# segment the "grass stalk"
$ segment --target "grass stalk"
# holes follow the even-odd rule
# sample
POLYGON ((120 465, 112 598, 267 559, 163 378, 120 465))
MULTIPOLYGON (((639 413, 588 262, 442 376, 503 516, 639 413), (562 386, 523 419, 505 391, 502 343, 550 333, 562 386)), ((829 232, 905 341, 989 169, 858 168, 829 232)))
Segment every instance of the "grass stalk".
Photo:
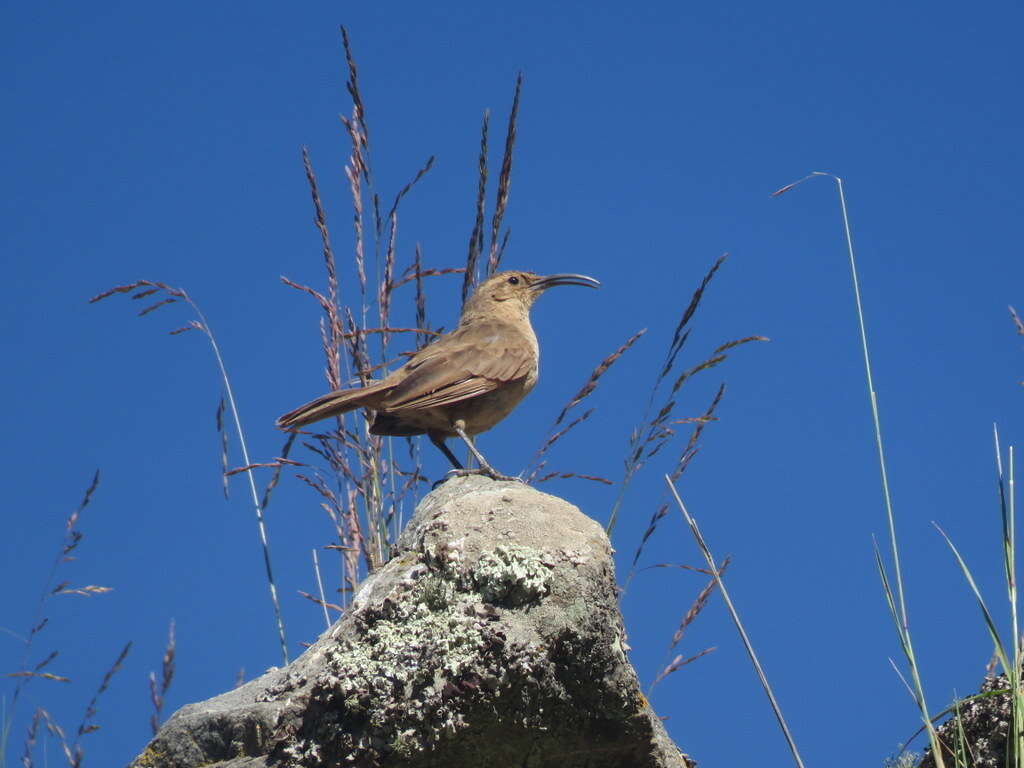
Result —
MULTIPOLYGON (((364 102, 359 85, 354 54, 345 29, 341 32, 348 72, 347 88, 352 101, 351 116, 340 118, 352 145, 345 171, 353 212, 353 257, 357 296, 345 303, 341 296, 339 274, 316 178, 307 150, 302 156, 314 206, 315 222, 321 236, 328 288, 322 292, 281 277, 284 283, 313 297, 322 309, 321 338, 331 390, 360 385, 385 376, 400 357, 390 357, 389 343, 393 333, 413 333, 417 350, 441 333, 427 328, 423 277, 474 273, 464 268, 423 268, 421 249, 417 244, 413 264, 403 272, 397 267, 402 254, 398 246, 399 205, 434 165, 432 156, 394 198, 389 207, 383 204, 370 171, 370 154, 364 102), (396 327, 391 321, 398 287, 415 283, 415 327, 396 327), (367 319, 375 300, 379 327, 370 328, 367 319), (371 251, 374 260, 371 281, 367 279, 371 251)), ((389 560, 404 517, 405 499, 425 481, 418 451, 410 447, 411 471, 404 471, 399 462, 403 457, 394 440, 371 434, 369 415, 361 411, 337 418, 331 428, 312 434, 314 441, 302 444, 327 463, 326 471, 296 475, 323 497, 320 505, 332 522, 339 541, 328 548, 341 552, 342 603, 364 574, 372 572, 389 560)), ((481 186, 478 212, 481 223, 469 246, 479 256, 483 248, 482 199, 486 186, 486 118, 481 157, 481 186)), ((507 199, 507 171, 503 195, 507 199)))
MULTIPOLYGON (((50 623, 46 608, 51 597, 61 594, 88 596, 108 592, 111 588, 94 586, 74 587, 67 580, 54 585, 56 575, 61 565, 73 559, 70 555, 80 544, 84 536, 78 525, 82 514, 91 501, 100 481, 100 473, 97 469, 77 508, 70 514, 65 522, 61 546, 52 563, 38 602, 37 612, 27 635, 22 639, 24 648, 19 670, 7 675, 18 678, 8 708, 5 697, 0 704, 0 768, 6 767, 7 747, 19 700, 26 686, 35 678, 65 683, 72 682, 69 678, 44 670, 59 656, 58 651, 52 651, 40 661, 29 667, 34 643, 38 635, 50 623)), ((31 762, 30 754, 32 743, 27 748, 27 761, 31 762)), ((30 733, 29 742, 34 743, 34 733, 30 733)), ((39 725, 36 719, 33 725, 39 725)))
MULTIPOLYGON (((1019 650, 1019 642, 1015 636, 1011 655, 1007 653, 1007 649, 998 631, 995 621, 986 604, 969 568, 958 550, 950 538, 938 525, 933 522, 952 552, 974 596, 993 644, 996 657, 1007 679, 1013 723, 1007 735, 1006 750, 1006 765, 1020 768, 1024 763, 1021 723, 1024 718, 1024 696, 1022 696, 1019 650)), ((933 748, 936 765, 942 765, 940 753, 933 748)), ((1011 595, 1015 595, 1015 587, 1008 576, 1011 595)), ((954 755, 957 767, 962 764, 958 757, 954 755)), ((1004 491, 1004 485, 1000 481, 1000 491, 1004 491)), ((1001 463, 1000 461, 1000 480, 1002 482, 1001 463)), ((1005 561, 1007 564, 1012 560, 1012 556, 1005 561)), ((1008 541, 1004 535, 1004 542, 1008 541)))
POLYGON ((1022 677, 1022 644, 1019 627, 1017 600, 1018 599, 1015 554, 1016 545, 1015 532, 1015 484, 1014 447, 1009 445, 1007 456, 1007 473, 1004 474, 998 428, 993 424, 993 435, 996 458, 997 477, 1003 532, 1004 569, 1011 615, 1012 647, 1012 667, 1004 667, 1010 695, 1013 718, 1012 732, 1016 736, 1011 740, 1008 736, 1008 763, 1012 759, 1016 768, 1024 767, 1024 681, 1022 677))
MULTIPOLYGON (((709 270, 692 296, 676 327, 662 368, 655 380, 643 413, 640 426, 635 427, 631 433, 623 476, 605 527, 606 534, 611 537, 626 493, 633 477, 642 465, 645 454, 645 446, 659 437, 667 437, 666 433, 659 428, 671 411, 675 404, 670 395, 668 401, 657 416, 651 420, 650 416, 656 394, 663 380, 672 371, 678 354, 689 338, 689 323, 697 309, 708 285, 727 257, 723 255, 717 259, 709 270)), ((649 449, 645 455, 649 458, 653 453, 649 449)))
POLYGON ((667 473, 664 477, 669 490, 680 510, 696 541, 705 559, 753 665, 789 747, 795 763, 800 768, 805 768, 797 747, 776 698, 733 603, 721 578, 721 569, 716 566, 716 562, 699 530, 696 520, 691 516, 678 493, 670 477, 667 473))
MULTIPOLYGON (((280 604, 274 579, 263 507, 255 482, 254 472, 249 468, 245 473, 255 512, 268 584, 284 666, 290 662, 280 604)), ((185 299, 196 313, 213 350, 221 375, 245 467, 251 465, 247 444, 231 382, 217 341, 205 317, 198 306, 189 298, 185 299)))
POLYGON ((150 723, 153 736, 157 734, 166 696, 174 676, 175 670, 176 643, 175 638, 175 623, 173 619, 169 623, 168 639, 162 659, 160 680, 157 679, 156 673, 151 672, 149 677, 150 689, 150 698, 154 711, 151 717, 150 723))
POLYGON ((325 628, 330 630, 331 622, 330 617, 327 609, 324 588, 318 558, 317 550, 314 548, 312 551, 312 561, 320 599, 325 621, 325 628))
POLYGON ((833 179, 837 186, 845 240, 850 266, 861 345, 884 502, 886 512, 895 588, 894 599, 891 585, 885 574, 885 566, 879 556, 878 563, 900 641, 907 660, 915 695, 922 719, 926 727, 938 768, 944 768, 938 736, 929 714, 911 637, 904 588, 904 584, 895 524, 895 519, 883 442, 877 396, 874 383, 855 252, 842 179, 834 174, 815 170, 806 176, 775 191, 772 196, 777 197, 812 178, 825 177, 833 179))
POLYGON ((259 535, 278 636, 284 664, 288 663, 289 659, 281 610, 273 574, 263 506, 255 484, 254 465, 251 460, 233 389, 219 345, 205 316, 196 302, 182 289, 172 287, 165 283, 145 280, 139 280, 129 284, 116 286, 91 298, 88 303, 95 303, 116 294, 133 293, 131 299, 136 300, 162 292, 168 296, 139 311, 139 316, 143 316, 165 305, 177 302, 184 302, 191 308, 198 320, 192 320, 187 325, 169 332, 174 335, 191 330, 198 330, 204 334, 211 346, 219 370, 229 409, 231 413, 243 460, 243 468, 248 480, 248 485, 255 510, 259 535))

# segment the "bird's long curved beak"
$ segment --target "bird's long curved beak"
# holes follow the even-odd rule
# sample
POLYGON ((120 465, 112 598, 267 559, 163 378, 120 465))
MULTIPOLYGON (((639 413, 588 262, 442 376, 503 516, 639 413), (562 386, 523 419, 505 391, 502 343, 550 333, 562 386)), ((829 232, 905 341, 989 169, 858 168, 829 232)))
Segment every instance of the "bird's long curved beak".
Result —
POLYGON ((532 283, 531 287, 534 291, 541 292, 551 287, 565 285, 572 285, 596 288, 600 287, 600 282, 593 278, 588 276, 577 274, 563 273, 541 277, 532 283))

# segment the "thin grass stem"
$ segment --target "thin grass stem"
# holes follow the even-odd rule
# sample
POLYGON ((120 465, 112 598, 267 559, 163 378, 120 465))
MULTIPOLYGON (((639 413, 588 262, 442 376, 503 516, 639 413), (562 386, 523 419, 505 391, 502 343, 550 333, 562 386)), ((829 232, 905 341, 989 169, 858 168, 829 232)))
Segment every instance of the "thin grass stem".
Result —
POLYGON ((1017 601, 1017 584, 1015 568, 1015 525, 1014 448, 1011 444, 1008 449, 1008 471, 1010 538, 1008 549, 1011 556, 1011 566, 1012 584, 1009 597, 1012 611, 1013 646, 1014 660, 1013 677, 1008 680, 1012 683, 1012 697, 1014 716, 1014 731, 1016 738, 1014 753, 1017 768, 1024 766, 1024 685, 1021 678, 1022 650, 1018 624, 1017 601))
POLYGON ((997 480, 1002 521, 1004 566, 1008 597, 1011 612, 1012 648, 1012 669, 1004 664, 1010 696, 1013 719, 1013 731, 1017 736, 1012 743, 1008 740, 1008 762, 1012 756, 1013 764, 1019 768, 1024 764, 1024 733, 1024 688, 1021 677, 1021 642, 1018 623, 1017 590, 1015 551, 1014 448, 1010 445, 1008 449, 1008 472, 1004 474, 998 426, 993 423, 993 435, 996 458, 997 480))
MULTIPOLYGON (((263 508, 256 486, 253 469, 247 469, 245 473, 255 510, 265 567, 284 665, 289 664, 289 658, 281 609, 274 580, 263 508)), ((189 297, 186 300, 197 314, 214 353, 224 385, 229 407, 233 418, 243 458, 244 466, 248 467, 252 464, 230 379, 215 337, 201 309, 189 297)))
MULTIPOLYGON (((772 196, 778 196, 812 178, 823 177, 831 178, 836 182, 850 267, 873 426, 884 502, 886 512, 895 585, 895 600, 890 600, 898 632, 908 664, 922 718, 926 725, 938 768, 944 768, 938 737, 930 719, 910 634, 902 571, 895 525, 895 519, 884 449, 876 390, 874 386, 868 339, 861 297, 860 285, 846 199, 842 179, 835 174, 818 171, 814 171, 805 177, 774 192, 772 196)), ((884 570, 884 566, 879 558, 879 565, 884 570)))
POLYGON ((325 621, 325 626, 328 630, 331 625, 330 617, 327 608, 325 594, 318 558, 317 550, 314 548, 312 551, 312 556, 314 571, 317 583, 321 606, 323 610, 325 621))
POLYGON ((714 558, 700 532, 696 521, 689 513, 670 477, 666 474, 665 481, 686 522, 690 528, 712 574, 753 665, 786 740, 796 765, 800 768, 805 768, 797 747, 771 687, 721 577, 714 558))
POLYGON ((886 464, 876 392, 873 381, 873 374, 861 296, 859 279, 843 184, 840 177, 827 173, 837 184, 845 237, 849 259, 860 335, 876 443, 880 474, 890 533, 890 537, 900 616, 904 629, 908 629, 908 621, 901 568, 894 521, 894 514, 886 464))

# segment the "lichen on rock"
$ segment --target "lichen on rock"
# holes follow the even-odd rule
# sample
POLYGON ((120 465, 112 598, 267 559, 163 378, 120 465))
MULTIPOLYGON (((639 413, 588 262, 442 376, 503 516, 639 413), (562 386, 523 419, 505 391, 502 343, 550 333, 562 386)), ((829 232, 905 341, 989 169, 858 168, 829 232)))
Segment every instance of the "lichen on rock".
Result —
POLYGON ((529 768, 681 768, 691 764, 670 740, 639 690, 636 676, 626 658, 609 543, 600 526, 563 501, 518 484, 472 477, 449 481, 423 500, 400 538, 395 558, 364 580, 345 615, 294 663, 215 699, 183 708, 165 725, 132 768, 152 765, 152 754, 167 756, 160 768, 270 768, 333 768, 344 765, 362 768, 476 768, 483 765, 514 765, 529 768))
POLYGON ((482 601, 534 599, 546 590, 548 574, 541 574, 540 556, 526 547, 501 547, 497 557, 482 556, 475 571, 466 573, 450 566, 458 557, 433 558, 434 568, 413 570, 419 580, 403 579, 384 599, 361 609, 356 617, 359 628, 356 635, 327 650, 324 669, 315 682, 311 703, 330 710, 331 717, 318 717, 284 753, 303 765, 331 764, 330 759, 344 754, 347 762, 376 761, 389 754, 413 757, 467 727, 467 702, 479 690, 486 699, 507 685, 515 672, 529 674, 545 662, 535 643, 509 647, 503 632, 490 626, 497 621, 497 612, 482 601), (483 584, 477 592, 472 585, 483 584))
POLYGON ((490 603, 505 602, 515 607, 537 600, 548 593, 551 580, 552 567, 546 564, 538 551, 520 545, 502 545, 480 557, 474 575, 476 585, 482 597, 490 603))

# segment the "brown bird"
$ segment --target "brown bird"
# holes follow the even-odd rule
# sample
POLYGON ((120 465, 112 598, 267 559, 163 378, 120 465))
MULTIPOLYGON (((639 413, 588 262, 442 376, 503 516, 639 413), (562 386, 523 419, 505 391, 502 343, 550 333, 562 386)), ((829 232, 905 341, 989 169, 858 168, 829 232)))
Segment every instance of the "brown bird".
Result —
POLYGON ((424 348, 387 377, 359 389, 335 390, 278 418, 277 427, 287 430, 300 427, 362 407, 374 411, 369 433, 377 435, 408 436, 426 434, 456 468, 450 472, 458 475, 478 473, 497 479, 514 479, 496 472, 475 447, 471 437, 490 429, 506 417, 534 386, 538 378, 539 346, 528 316, 533 302, 548 288, 561 285, 600 286, 598 280, 579 274, 559 274, 541 276, 521 270, 497 273, 482 283, 464 306, 457 328, 424 348), (445 443, 446 438, 460 436, 480 465, 478 470, 466 470, 445 443))

